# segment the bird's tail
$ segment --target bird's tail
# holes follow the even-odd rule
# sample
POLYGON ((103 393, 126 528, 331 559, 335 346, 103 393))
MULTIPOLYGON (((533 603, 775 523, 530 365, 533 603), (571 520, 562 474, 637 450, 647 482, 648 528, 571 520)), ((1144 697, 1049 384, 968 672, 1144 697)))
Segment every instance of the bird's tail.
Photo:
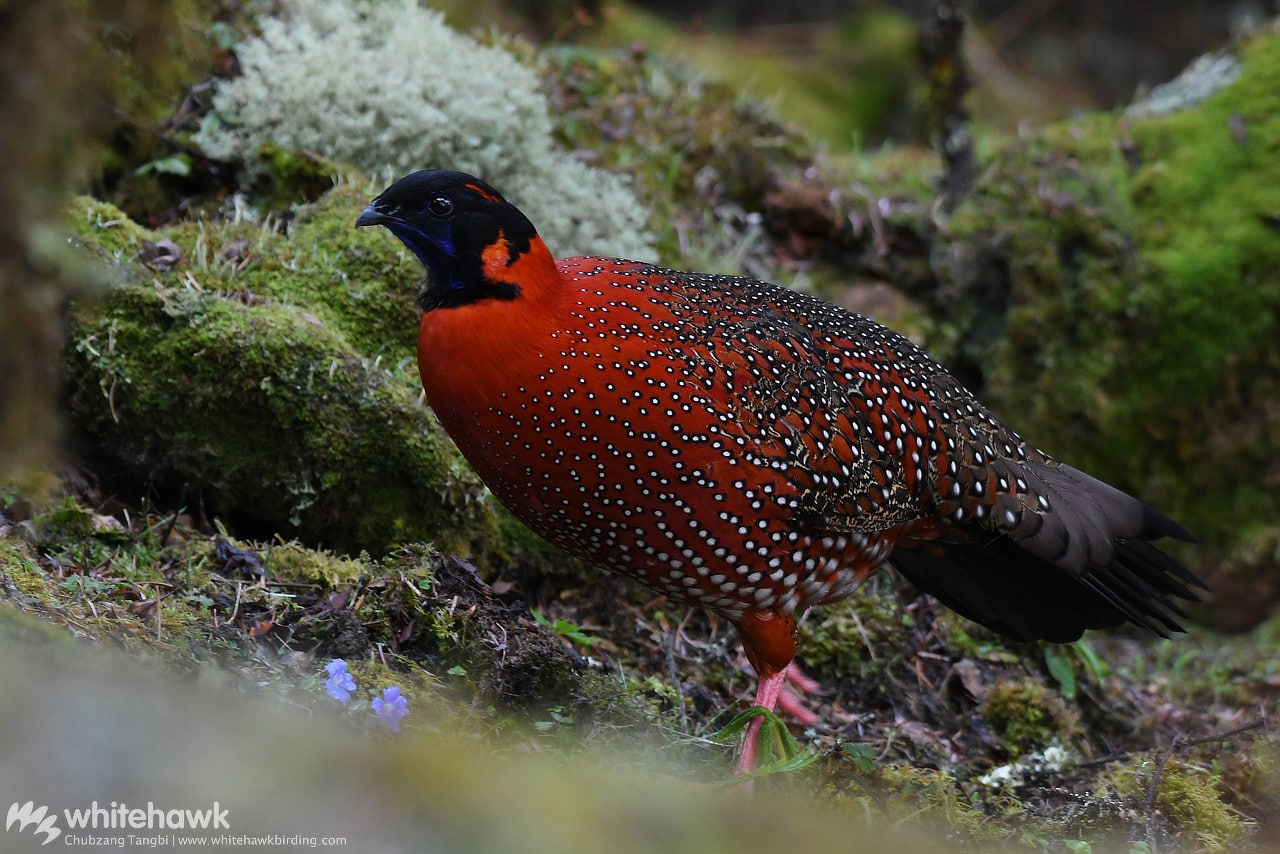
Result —
POLYGON ((1031 464, 1029 472, 1051 497, 1056 518, 1050 520, 1057 531, 1051 557, 1046 550, 1041 529, 1025 539, 999 529, 969 527, 963 542, 901 543, 890 560, 906 578, 962 615, 1001 634, 1021 640, 1073 641, 1087 629, 1112 628, 1128 622, 1163 636, 1184 630, 1179 621, 1188 617, 1176 600, 1199 601, 1197 590, 1209 588, 1179 561, 1149 542, 1164 536, 1191 542, 1192 536, 1181 526, 1150 506, 1068 466, 1031 464), (1109 547, 1089 546, 1083 568, 1079 560, 1082 541, 1104 539, 1109 547))

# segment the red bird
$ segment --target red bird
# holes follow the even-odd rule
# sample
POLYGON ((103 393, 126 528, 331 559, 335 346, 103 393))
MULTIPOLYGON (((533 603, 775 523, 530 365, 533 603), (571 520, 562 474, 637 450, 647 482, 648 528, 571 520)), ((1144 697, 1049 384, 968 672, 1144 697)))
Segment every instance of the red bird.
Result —
MULTIPOLYGON (((757 704, 773 709, 794 654, 795 616, 810 607, 839 600, 886 562, 963 616, 1018 640, 1072 641, 1088 629, 1131 623, 1162 635, 1181 630, 1175 597, 1194 601, 1201 580, 1147 541, 1166 536, 1190 541, 1188 531, 1143 502, 1045 454, 1003 425, 944 369, 908 340, 867 318, 781 286, 745 278, 675 271, 646 263, 592 256, 555 260, 529 220, 492 187, 462 172, 418 171, 391 185, 360 214, 356 226, 384 225, 427 266, 417 358, 427 399, 450 436, 497 498, 533 530, 571 554, 632 578, 673 598, 709 609, 734 623, 759 681, 757 704)), ((738 769, 751 771, 760 719, 748 731, 738 769)))

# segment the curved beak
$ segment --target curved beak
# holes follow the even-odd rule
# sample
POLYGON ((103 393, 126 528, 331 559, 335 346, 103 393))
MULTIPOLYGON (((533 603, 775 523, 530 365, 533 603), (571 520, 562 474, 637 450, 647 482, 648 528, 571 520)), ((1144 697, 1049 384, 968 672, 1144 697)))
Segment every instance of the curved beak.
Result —
POLYGON ((361 213, 358 217, 355 222, 356 227, 380 225, 393 221, 393 218, 388 216, 377 209, 374 204, 370 204, 361 213))

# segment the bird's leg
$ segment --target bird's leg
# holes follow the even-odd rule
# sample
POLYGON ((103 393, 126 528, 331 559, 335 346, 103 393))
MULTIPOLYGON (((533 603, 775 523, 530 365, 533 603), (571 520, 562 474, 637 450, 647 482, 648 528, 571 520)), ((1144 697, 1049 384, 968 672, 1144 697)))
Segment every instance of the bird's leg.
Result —
POLYGON ((778 708, 784 713, 805 725, 811 725, 819 722, 819 716, 805 705, 803 698, 820 690, 820 684, 802 672, 796 663, 792 662, 785 672, 785 683, 777 698, 778 708))
MULTIPOLYGON (((759 735, 764 719, 758 716, 750 722, 745 732, 742 748, 735 766, 735 774, 739 776, 749 775, 756 767, 759 735)), ((772 711, 778 701, 787 674, 785 670, 760 679, 754 704, 772 711)))
MULTIPOLYGON (((768 612, 749 612, 736 622, 746 655, 760 680, 754 704, 771 711, 777 706, 795 651, 794 636, 797 627, 793 618, 768 612)), ((740 775, 751 773, 755 768, 760 730, 764 718, 754 718, 747 727, 742 749, 734 771, 740 775)))

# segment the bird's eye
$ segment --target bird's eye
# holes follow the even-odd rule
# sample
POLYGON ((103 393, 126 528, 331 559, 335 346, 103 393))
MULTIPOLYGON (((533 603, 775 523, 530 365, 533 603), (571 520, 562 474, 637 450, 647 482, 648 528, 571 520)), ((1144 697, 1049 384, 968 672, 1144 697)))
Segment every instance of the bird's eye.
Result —
POLYGON ((454 204, 452 200, 445 196, 438 196, 431 199, 427 204, 427 208, 430 213, 437 218, 443 219, 449 217, 453 212, 454 208, 454 204))

